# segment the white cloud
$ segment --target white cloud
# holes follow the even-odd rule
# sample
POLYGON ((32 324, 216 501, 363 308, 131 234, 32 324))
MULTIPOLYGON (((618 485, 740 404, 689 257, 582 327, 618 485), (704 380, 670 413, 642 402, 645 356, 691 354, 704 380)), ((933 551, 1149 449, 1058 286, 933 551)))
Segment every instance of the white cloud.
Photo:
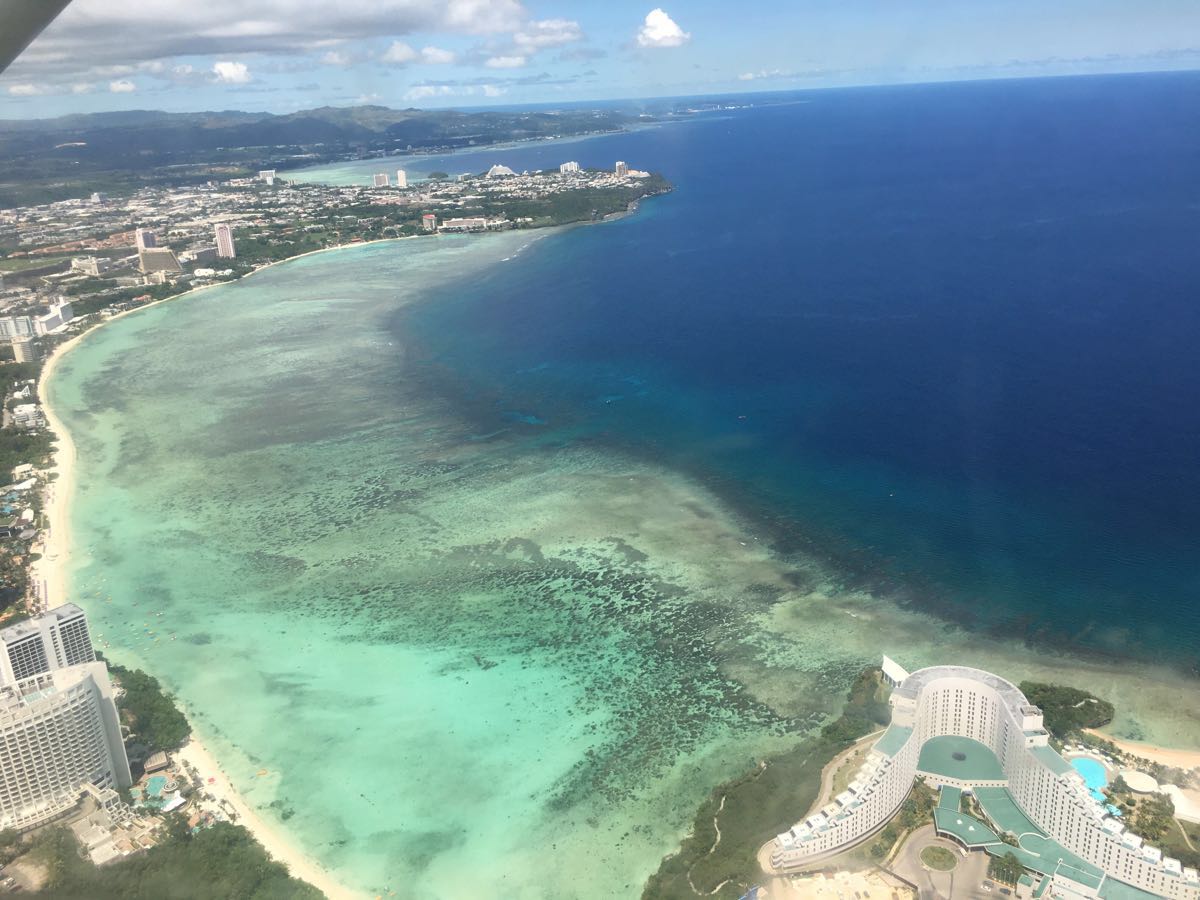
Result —
POLYGON ((513 34, 513 41, 516 47, 527 54, 537 50, 562 46, 582 39, 583 34, 578 22, 564 19, 549 19, 529 22, 521 29, 513 34))
POLYGON ((508 90, 499 84, 427 84, 417 85, 409 89, 404 95, 404 100, 411 102, 418 102, 435 98, 457 96, 482 96, 492 98, 503 96, 508 90))
POLYGON ((251 76, 246 63, 231 61, 219 61, 213 64, 212 71, 218 83, 233 84, 243 84, 251 81, 251 76))
POLYGON ((396 64, 405 64, 416 59, 418 54, 414 49, 405 43, 400 41, 394 41, 383 55, 382 60, 387 63, 396 64))
POLYGON ((172 71, 176 77, 185 78, 191 76, 195 71, 194 67, 189 64, 182 64, 174 67, 172 71))
POLYGON ((127 79, 121 79, 110 82, 108 90, 112 93, 133 93, 137 88, 135 83, 127 79))
POLYGON ((394 41, 382 57, 382 61, 395 65, 403 65, 414 62, 434 65, 441 64, 450 64, 456 61, 456 56, 452 51, 432 46, 427 46, 418 51, 402 41, 394 41))
MULTIPOLYGON (((186 3, 179 0, 140 0, 135 5, 107 0, 74 0, 46 32, 23 54, 14 73, 20 81, 37 81, 51 72, 65 80, 101 66, 209 55, 223 60, 246 53, 307 54, 340 51, 339 42, 432 33, 468 35, 510 35, 526 26, 530 16, 520 0, 340 0, 336 4, 302 3, 295 0, 206 0, 202 3, 186 3)), ((427 62, 444 62, 446 50, 437 52, 427 62)))
POLYGON ((46 92, 45 87, 37 85, 33 83, 12 84, 8 89, 8 93, 13 96, 37 96, 46 92))
POLYGON ((71 85, 71 93, 78 95, 92 93, 96 88, 95 83, 87 82, 81 82, 71 85))
POLYGON ((646 15, 644 22, 637 35, 637 42, 639 46, 647 48, 664 48, 677 47, 686 43, 691 37, 690 33, 684 32, 676 22, 661 8, 656 8, 646 15))
POLYGON ((747 72, 737 75, 739 81, 749 81, 761 79, 787 77, 791 74, 778 69, 768 70, 763 69, 756 72, 747 72))
POLYGON ((451 64, 455 62, 457 56, 454 52, 444 49, 432 46, 427 46, 422 49, 420 54, 422 62, 428 64, 451 64))
POLYGON ((489 68, 499 69, 518 68, 525 66, 528 62, 525 56, 497 56, 486 59, 485 66, 489 68))
POLYGON ((347 54, 339 51, 329 51, 321 56, 320 62, 324 65, 343 67, 350 65, 351 59, 347 54))
POLYGON ((418 101, 440 96, 449 96, 456 93, 455 89, 446 85, 421 85, 409 89, 404 96, 405 100, 412 101, 418 101))

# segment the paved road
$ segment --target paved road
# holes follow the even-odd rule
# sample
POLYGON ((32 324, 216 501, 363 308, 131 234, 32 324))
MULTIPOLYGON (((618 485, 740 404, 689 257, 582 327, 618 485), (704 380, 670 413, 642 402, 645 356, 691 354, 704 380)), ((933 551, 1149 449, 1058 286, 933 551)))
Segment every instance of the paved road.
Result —
POLYGON ((980 887, 986 878, 988 859, 986 855, 978 850, 964 857, 960 848, 948 840, 937 837, 934 826, 930 824, 917 829, 898 851, 890 868, 902 877, 917 885, 921 900, 995 900, 1000 897, 998 886, 989 892, 980 887), (959 862, 953 872, 937 872, 927 869, 921 862, 919 856, 922 849, 930 845, 943 847, 951 851, 959 862))

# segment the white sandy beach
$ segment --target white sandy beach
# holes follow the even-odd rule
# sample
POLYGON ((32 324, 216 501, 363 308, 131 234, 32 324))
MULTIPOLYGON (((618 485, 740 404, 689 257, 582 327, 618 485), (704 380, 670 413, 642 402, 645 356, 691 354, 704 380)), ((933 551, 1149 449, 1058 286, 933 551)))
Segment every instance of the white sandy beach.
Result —
POLYGON ((1089 733, 1112 743, 1126 753, 1170 767, 1188 770, 1200 767, 1200 750, 1185 750, 1168 748, 1152 744, 1116 738, 1101 731, 1087 729, 1089 733))
MULTIPOLYGON (((65 355, 96 328, 129 314, 203 291, 206 286, 117 314, 60 345, 46 361, 38 385, 38 393, 46 419, 56 438, 57 445, 51 470, 56 477, 44 485, 46 527, 43 534, 42 557, 33 564, 32 580, 44 609, 69 601, 66 578, 69 549, 68 507, 75 476, 76 449, 69 433, 46 399, 45 385, 65 355)), ((332 900, 367 896, 343 885, 326 869, 299 850, 279 831, 260 817, 237 791, 194 729, 187 746, 174 755, 196 769, 204 780, 207 791, 236 811, 238 822, 249 830, 273 859, 284 864, 292 875, 314 886, 332 900)))

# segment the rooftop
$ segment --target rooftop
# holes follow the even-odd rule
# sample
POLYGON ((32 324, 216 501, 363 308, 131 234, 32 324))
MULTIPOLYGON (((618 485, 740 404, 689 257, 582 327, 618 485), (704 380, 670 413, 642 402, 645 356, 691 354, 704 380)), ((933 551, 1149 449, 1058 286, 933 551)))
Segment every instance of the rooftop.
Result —
POLYGON ((874 746, 874 749, 883 754, 890 757, 895 755, 904 745, 912 734, 913 728, 891 724, 874 746))
POLYGON ((940 806, 934 809, 934 818, 937 829, 942 832, 951 834, 965 846, 972 849, 994 844, 1002 844, 999 837, 987 825, 967 814, 945 809, 940 806))
POLYGON ((985 745, 970 738, 949 735, 931 738, 925 742, 921 749, 917 767, 918 771, 966 782, 993 781, 1007 781, 1006 777, 994 753, 985 745))
POLYGON ((992 673, 970 667, 949 665, 928 667, 911 674, 894 690, 893 696, 915 700, 925 686, 941 678, 962 678, 979 682, 995 690, 1007 706, 1014 719, 1020 721, 1024 716, 1040 713, 1039 709, 1030 705, 1027 699, 1014 684, 992 673))
POLYGON ((82 609, 73 603, 66 603, 48 611, 40 616, 22 621, 0 630, 0 640, 6 643, 11 643, 39 633, 38 621, 51 618, 58 623, 83 615, 82 609))
POLYGON ((962 791, 956 787, 942 786, 940 793, 938 807, 944 809, 954 812, 958 812, 961 807, 961 801, 962 791))
POLYGON ((1072 765, 1065 760, 1051 747, 1044 745, 1028 747, 1031 754, 1041 763, 1057 775, 1062 775, 1074 771, 1072 765))
POLYGON ((1005 788, 993 787, 981 787, 974 791, 976 799, 988 817, 1002 830, 1018 836, 1029 833, 1040 835, 1044 833, 1028 818, 1005 788))

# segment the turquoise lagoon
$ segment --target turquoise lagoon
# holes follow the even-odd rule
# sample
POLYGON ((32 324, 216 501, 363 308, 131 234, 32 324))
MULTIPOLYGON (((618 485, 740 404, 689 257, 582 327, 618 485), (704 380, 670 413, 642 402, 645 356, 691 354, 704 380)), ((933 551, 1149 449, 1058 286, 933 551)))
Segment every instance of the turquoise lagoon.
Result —
MULTIPOLYGON (((854 673, 887 650, 911 666, 962 660, 1006 673, 1090 685, 1103 678, 1119 711, 1139 703, 1138 731, 1169 740, 1196 714, 1177 703, 1185 688, 1171 673, 1051 655, 971 633, 847 584, 821 554, 777 550, 763 525, 732 509, 690 477, 512 409, 508 424, 483 432, 438 387, 437 368, 405 340, 399 311, 457 283, 485 289, 498 271, 568 249, 592 228, 558 232, 396 241, 313 255, 121 319, 91 334, 64 358, 47 391, 76 444, 79 460, 71 510, 70 586, 111 658, 149 669, 175 691, 245 797, 303 848, 356 888, 405 896, 560 898, 632 897, 686 830, 698 803, 715 786, 826 722, 854 673)), ((638 217, 600 226, 618 233, 638 217)))

